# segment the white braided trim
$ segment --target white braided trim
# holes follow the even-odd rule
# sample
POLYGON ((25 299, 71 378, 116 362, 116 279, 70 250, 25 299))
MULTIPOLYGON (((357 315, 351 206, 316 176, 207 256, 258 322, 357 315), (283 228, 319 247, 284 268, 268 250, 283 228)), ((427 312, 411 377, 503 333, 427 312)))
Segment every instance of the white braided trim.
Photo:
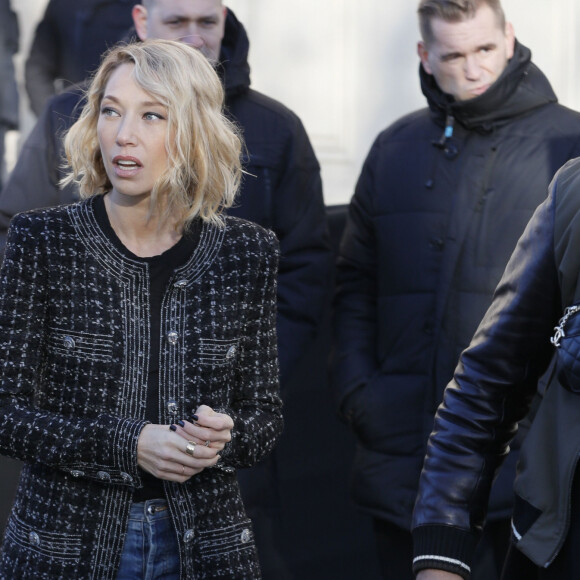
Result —
POLYGON ((414 558, 413 563, 417 563, 424 560, 428 560, 439 561, 458 566, 470 573, 471 573, 471 568, 464 563, 458 560, 441 556, 433 555, 425 555, 414 558))

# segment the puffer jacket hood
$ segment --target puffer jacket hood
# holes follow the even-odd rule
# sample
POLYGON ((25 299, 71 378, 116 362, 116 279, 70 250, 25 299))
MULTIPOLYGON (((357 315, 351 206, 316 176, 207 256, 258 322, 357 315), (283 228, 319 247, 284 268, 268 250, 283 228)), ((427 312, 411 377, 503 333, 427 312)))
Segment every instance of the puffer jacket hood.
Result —
POLYGON ((514 55, 496 82, 482 95, 466 101, 456 101, 452 96, 441 91, 433 76, 426 73, 421 64, 419 68, 422 92, 427 98, 433 121, 443 127, 449 114, 467 129, 487 133, 498 127, 549 103, 557 103, 557 98, 547 78, 531 60, 531 51, 516 40, 514 55))
POLYGON ((250 67, 248 62, 249 44, 249 40, 245 28, 237 18, 231 9, 228 8, 225 26, 225 32, 220 55, 220 64, 218 71, 224 85, 227 97, 246 92, 250 86, 250 67))

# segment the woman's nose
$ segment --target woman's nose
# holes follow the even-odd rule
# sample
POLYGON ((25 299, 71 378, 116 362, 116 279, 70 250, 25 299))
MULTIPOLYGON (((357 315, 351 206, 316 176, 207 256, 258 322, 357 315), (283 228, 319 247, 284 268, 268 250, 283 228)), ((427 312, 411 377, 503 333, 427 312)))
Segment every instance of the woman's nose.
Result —
POLYGON ((124 145, 131 144, 135 143, 136 138, 135 133, 134 123, 129 120, 130 119, 125 118, 120 124, 117 133, 116 140, 119 145, 124 145))

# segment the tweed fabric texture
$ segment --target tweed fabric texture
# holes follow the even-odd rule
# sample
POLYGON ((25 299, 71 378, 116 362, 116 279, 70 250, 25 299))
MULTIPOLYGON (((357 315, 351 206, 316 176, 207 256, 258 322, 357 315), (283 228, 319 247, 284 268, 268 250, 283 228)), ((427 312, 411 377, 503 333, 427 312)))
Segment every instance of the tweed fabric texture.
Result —
MULTIPOLYGON (((96 222, 91 199, 72 205, 21 214, 13 218, 0 283, 0 452, 25 462, 0 557, 0 578, 71 579, 115 579, 134 490, 142 485, 136 456, 137 440, 145 422, 150 339, 148 264, 128 258, 113 247, 96 222)), ((282 428, 275 327, 278 250, 275 235, 255 224, 229 217, 222 228, 204 223, 198 245, 186 264, 174 271, 162 301, 159 389, 159 423, 168 424, 190 416, 200 403, 229 414, 235 422, 231 442, 225 447, 220 463, 182 484, 163 482, 179 544, 182 579, 260 578, 252 530, 240 498, 235 469, 250 466, 270 452, 282 428)))

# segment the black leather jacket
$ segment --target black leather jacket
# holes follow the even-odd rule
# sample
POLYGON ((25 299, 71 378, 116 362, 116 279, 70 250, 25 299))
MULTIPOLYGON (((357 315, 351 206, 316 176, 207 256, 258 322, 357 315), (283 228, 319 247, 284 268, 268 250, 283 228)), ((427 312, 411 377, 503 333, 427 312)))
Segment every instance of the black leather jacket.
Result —
POLYGON ((568 163, 554 178, 549 197, 536 211, 508 264, 495 296, 468 349, 464 352, 437 414, 427 453, 414 515, 415 570, 428 567, 447 569, 467 577, 472 553, 486 513, 487 498, 494 475, 507 453, 518 422, 527 412, 540 376, 553 359, 552 370, 546 391, 520 454, 513 522, 514 540, 518 548, 539 566, 546 566, 555 558, 566 536, 572 483, 580 451, 580 314, 571 312, 562 323, 556 348, 550 339, 565 308, 580 303, 580 195, 580 158, 568 163))

